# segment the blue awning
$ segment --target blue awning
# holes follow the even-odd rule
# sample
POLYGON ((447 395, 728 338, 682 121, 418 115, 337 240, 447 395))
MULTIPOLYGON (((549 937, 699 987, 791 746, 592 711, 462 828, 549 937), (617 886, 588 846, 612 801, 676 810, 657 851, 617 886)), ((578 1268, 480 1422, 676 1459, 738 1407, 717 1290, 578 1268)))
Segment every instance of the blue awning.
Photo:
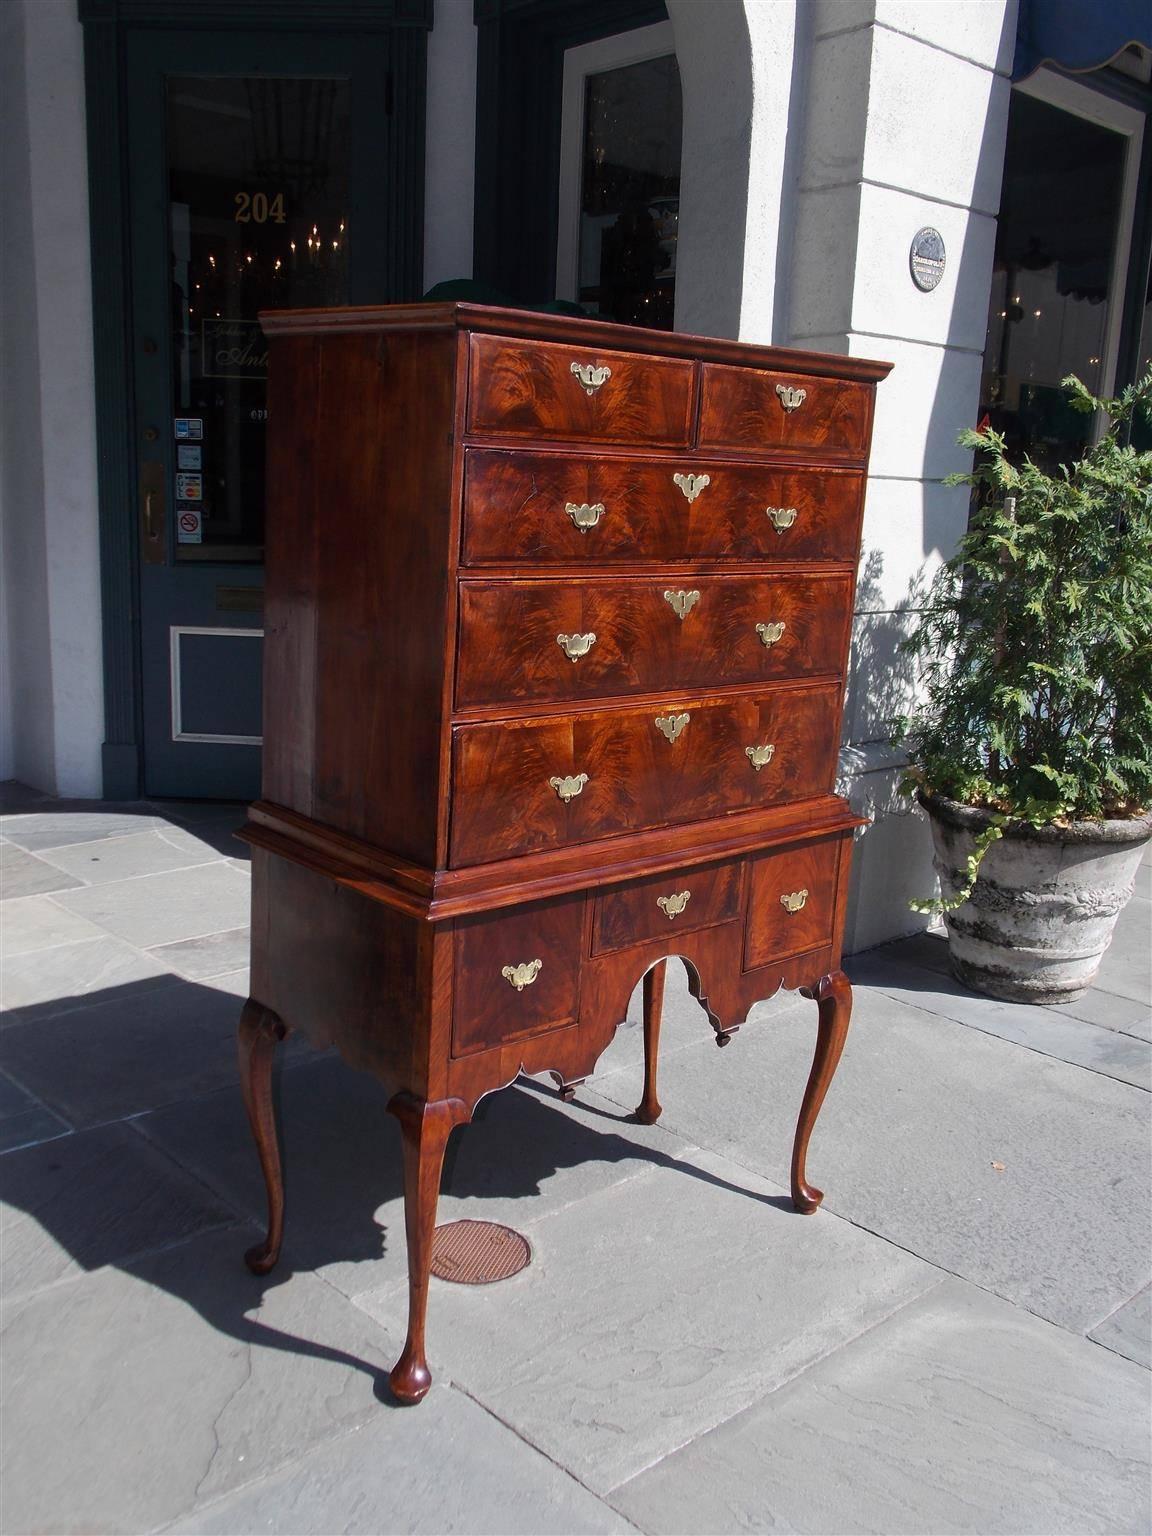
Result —
POLYGON ((1054 62, 1070 70, 1086 70, 1104 66, 1133 41, 1152 47, 1152 0, 1020 0, 1013 80, 1023 80, 1044 62, 1054 62))

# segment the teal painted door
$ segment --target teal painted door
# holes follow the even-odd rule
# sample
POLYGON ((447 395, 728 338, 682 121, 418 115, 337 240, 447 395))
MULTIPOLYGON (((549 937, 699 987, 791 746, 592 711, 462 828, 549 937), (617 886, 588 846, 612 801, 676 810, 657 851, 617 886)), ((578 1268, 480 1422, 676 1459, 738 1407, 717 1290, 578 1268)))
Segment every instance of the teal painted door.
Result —
POLYGON ((127 49, 133 377, 140 541, 139 605, 145 793, 156 796, 250 798, 259 792, 265 457, 267 390, 265 348, 257 316, 259 309, 383 302, 399 297, 389 257, 397 242, 386 228, 391 38, 151 31, 130 37, 127 49))

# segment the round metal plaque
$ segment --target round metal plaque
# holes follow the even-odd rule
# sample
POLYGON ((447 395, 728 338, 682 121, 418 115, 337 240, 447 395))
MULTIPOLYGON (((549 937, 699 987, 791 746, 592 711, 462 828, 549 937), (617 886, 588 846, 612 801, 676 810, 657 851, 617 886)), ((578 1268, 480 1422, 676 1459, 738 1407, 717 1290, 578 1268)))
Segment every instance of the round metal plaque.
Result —
POLYGON ((490 1283, 509 1278, 524 1269, 531 1262, 531 1249, 527 1239, 513 1229, 488 1221, 460 1220, 437 1227, 434 1234, 430 1273, 442 1279, 469 1285, 490 1283))
POLYGON ((946 263, 946 253, 943 239, 938 230, 931 227, 924 227, 917 232, 912 241, 909 258, 911 275, 916 286, 922 291, 930 291, 936 288, 943 276, 946 263))

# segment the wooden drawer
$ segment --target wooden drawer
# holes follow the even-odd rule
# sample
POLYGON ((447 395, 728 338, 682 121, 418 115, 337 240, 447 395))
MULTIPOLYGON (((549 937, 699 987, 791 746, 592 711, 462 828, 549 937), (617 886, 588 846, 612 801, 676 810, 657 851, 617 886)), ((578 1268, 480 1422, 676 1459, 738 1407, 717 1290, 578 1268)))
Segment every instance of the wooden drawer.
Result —
POLYGON ((833 683, 717 697, 689 697, 665 705, 595 710, 532 719, 456 726, 453 731, 453 807, 450 838, 451 863, 460 866, 640 829, 696 820, 827 792, 832 787, 837 755, 840 685, 833 683), (656 723, 657 719, 677 723, 674 741, 656 723))
POLYGON ((583 942, 583 893, 521 908, 456 920, 454 938, 454 989, 452 1055, 458 1057, 576 1022, 579 1014, 580 960, 583 942))
POLYGON ((708 364, 704 365, 699 441, 702 448, 719 447, 756 451, 795 449, 862 459, 867 453, 871 415, 871 386, 825 378, 708 364), (799 399, 801 403, 788 410, 786 402, 799 399))
POLYGON ((641 692, 714 688, 725 683, 764 682, 842 672, 847 647, 851 605, 851 577, 844 575, 690 577, 670 583, 667 575, 577 582, 524 580, 462 581, 460 589, 460 639, 456 683, 458 707, 525 701, 565 701, 641 692))
POLYGON ((706 866, 660 876, 605 890, 597 897, 593 921, 592 953, 610 952, 658 938, 674 939, 678 933, 714 926, 741 916, 744 865, 740 863, 706 866))
POLYGON ((662 460, 627 458, 593 460, 559 453, 519 453, 472 450, 466 455, 463 560, 467 565, 490 562, 595 563, 784 559, 855 561, 858 543, 864 479, 861 471, 793 470, 692 458, 662 460), (673 477, 709 477, 690 502, 673 477), (573 516, 595 523, 581 530, 573 516))
POLYGON ((489 336, 471 338, 468 431, 473 434, 615 443, 645 442, 653 445, 676 447, 688 444, 694 397, 694 366, 688 361, 489 336))
POLYGON ((800 844, 752 860, 748 923, 746 933, 746 969, 750 969, 830 943, 835 925, 840 860, 845 843, 843 837, 800 844))

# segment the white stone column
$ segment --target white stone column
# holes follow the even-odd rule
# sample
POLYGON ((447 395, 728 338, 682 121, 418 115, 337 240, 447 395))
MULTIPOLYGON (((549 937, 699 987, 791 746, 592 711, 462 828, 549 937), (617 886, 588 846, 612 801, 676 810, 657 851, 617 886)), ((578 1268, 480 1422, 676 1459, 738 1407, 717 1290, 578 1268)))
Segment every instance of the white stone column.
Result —
POLYGON ((4 643, 8 677, 4 772, 47 790, 75 796, 99 796, 103 708, 98 517, 82 30, 73 0, 7 0, 2 11, 4 187, 0 336, 5 377, 0 416, 0 504, 3 520, 4 643))

